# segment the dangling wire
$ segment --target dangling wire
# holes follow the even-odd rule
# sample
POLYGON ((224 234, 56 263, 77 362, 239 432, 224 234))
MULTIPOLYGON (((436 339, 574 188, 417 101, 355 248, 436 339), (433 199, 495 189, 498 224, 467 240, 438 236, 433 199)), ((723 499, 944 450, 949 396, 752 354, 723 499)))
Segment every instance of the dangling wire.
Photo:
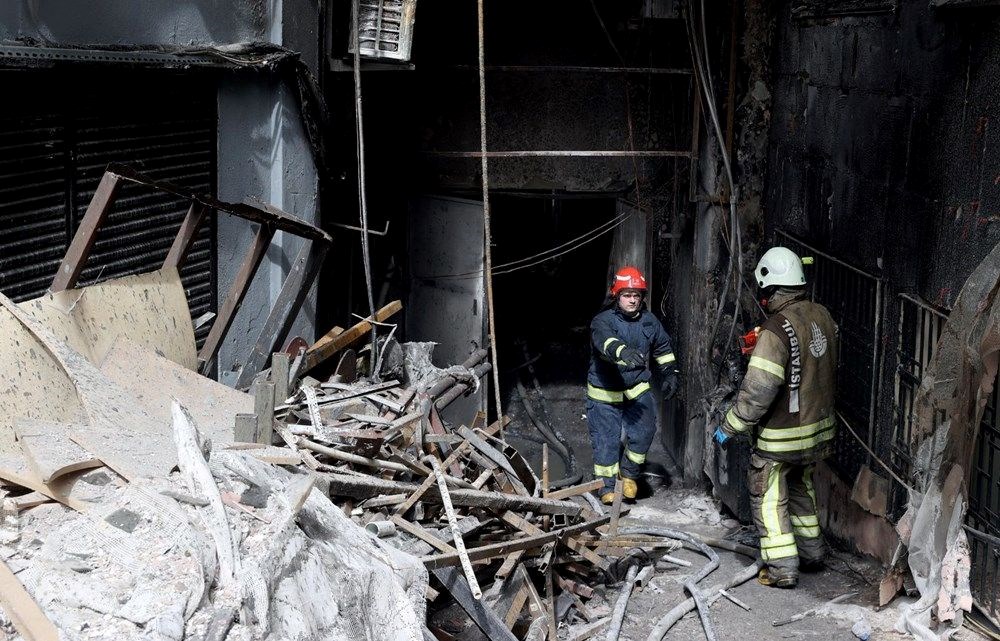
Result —
POLYGON ((492 243, 489 191, 489 182, 487 148, 485 70, 484 13, 484 0, 477 0, 478 18, 478 50, 480 137, 482 172, 482 190, 484 217, 484 263, 489 338, 491 349, 494 393, 497 418, 500 419, 503 415, 501 400, 494 306, 491 241, 492 243))
POLYGON ((737 190, 733 176, 730 156, 725 146, 721 125, 718 116, 714 90, 711 79, 708 57, 707 34, 705 23, 705 2, 700 0, 700 23, 701 43, 698 42, 698 29, 692 9, 690 5, 685 9, 685 22, 690 48, 699 85, 702 90, 710 122, 718 142, 727 180, 730 186, 729 203, 729 237, 728 241, 729 255, 725 284, 718 300, 718 308, 712 328, 710 347, 714 346, 726 301, 729 294, 730 285, 735 281, 735 309, 727 338, 724 344, 728 345, 733 339, 737 315, 740 309, 743 281, 742 236, 736 209, 737 190))
MULTIPOLYGON (((375 308, 370 264, 366 185, 361 79, 360 38, 361 22, 359 0, 353 0, 354 31, 353 46, 353 67, 357 139, 358 175, 359 209, 361 233, 362 257, 370 318, 375 321, 375 308)), ((375 369, 375 357, 378 353, 376 324, 372 322, 370 359, 372 364, 371 378, 378 380, 378 373, 375 369)))

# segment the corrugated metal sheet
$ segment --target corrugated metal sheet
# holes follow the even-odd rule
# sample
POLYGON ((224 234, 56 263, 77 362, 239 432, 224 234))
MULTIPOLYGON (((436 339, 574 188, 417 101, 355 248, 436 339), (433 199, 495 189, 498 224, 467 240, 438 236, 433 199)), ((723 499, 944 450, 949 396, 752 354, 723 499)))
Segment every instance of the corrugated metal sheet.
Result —
MULTIPOLYGON (((75 77, 57 72, 22 72, 3 81, 12 94, 26 98, 18 108, 22 115, 0 120, 0 290, 17 301, 44 293, 105 169, 110 161, 133 165, 156 179, 168 180, 196 191, 214 193, 216 130, 215 88, 208 82, 189 75, 83 70, 75 77)), ((158 269, 189 206, 183 201, 139 185, 126 183, 100 232, 79 284, 158 269)), ((214 216, 208 218, 181 272, 193 318, 215 309, 214 216)))

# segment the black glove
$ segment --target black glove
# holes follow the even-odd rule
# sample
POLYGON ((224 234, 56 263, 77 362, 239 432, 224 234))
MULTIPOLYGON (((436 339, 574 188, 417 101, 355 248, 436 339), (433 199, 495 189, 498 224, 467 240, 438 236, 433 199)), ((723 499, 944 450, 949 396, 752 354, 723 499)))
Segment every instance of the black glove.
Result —
POLYGON ((618 356, 618 360, 623 361, 627 367, 645 367, 647 359, 636 349, 626 346, 620 353, 618 356))
POLYGON ((676 394, 678 390, 680 382, 679 374, 675 371, 665 373, 661 385, 663 397, 666 400, 672 399, 676 394))

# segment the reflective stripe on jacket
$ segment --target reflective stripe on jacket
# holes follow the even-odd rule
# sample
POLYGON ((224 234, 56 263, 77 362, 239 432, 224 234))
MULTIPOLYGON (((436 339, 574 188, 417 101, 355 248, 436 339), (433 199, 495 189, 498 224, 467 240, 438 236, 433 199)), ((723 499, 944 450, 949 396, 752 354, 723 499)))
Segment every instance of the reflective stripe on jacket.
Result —
POLYGON ((633 318, 628 317, 615 304, 596 315, 591 324, 591 362, 588 377, 588 397, 596 401, 607 403, 620 403, 626 400, 632 400, 649 390, 651 376, 650 361, 665 374, 677 371, 677 363, 669 336, 658 319, 649 310, 643 309, 633 318), (638 367, 628 367, 619 358, 621 353, 627 346, 637 350, 646 357, 646 363, 638 367))
POLYGON ((838 343, 837 327, 825 307, 804 299, 805 293, 780 289, 770 303, 775 312, 763 325, 735 404, 726 416, 723 429, 731 434, 750 432, 755 438, 755 451, 763 458, 799 464, 810 463, 824 458, 830 452, 835 426, 834 395, 835 391, 838 343))

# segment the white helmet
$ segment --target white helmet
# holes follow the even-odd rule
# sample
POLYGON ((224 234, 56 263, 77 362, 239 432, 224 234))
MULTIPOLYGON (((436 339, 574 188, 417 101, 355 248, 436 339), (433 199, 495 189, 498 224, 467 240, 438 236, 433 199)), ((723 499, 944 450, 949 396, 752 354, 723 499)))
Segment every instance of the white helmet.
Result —
POLYGON ((758 284, 761 288, 772 286, 802 286, 806 284, 803 268, 803 263, 799 256, 787 248, 781 247, 772 247, 762 256, 755 270, 755 277, 758 284))

